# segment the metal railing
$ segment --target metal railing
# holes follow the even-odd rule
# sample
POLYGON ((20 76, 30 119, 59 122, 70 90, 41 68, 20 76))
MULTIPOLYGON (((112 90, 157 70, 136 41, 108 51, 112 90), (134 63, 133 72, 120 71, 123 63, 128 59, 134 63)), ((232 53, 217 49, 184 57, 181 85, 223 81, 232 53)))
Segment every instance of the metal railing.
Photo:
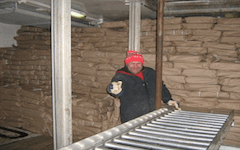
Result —
POLYGON ((149 149, 159 149, 157 150, 166 149, 170 150, 173 149, 194 149, 199 150, 218 149, 222 140, 225 136, 233 121, 233 117, 234 113, 233 111, 227 115, 225 114, 219 114, 198 112, 188 111, 175 111, 164 108, 152 112, 108 130, 87 138, 68 146, 61 149, 62 150, 85 150, 89 149, 96 150, 124 149, 134 150, 149 149))

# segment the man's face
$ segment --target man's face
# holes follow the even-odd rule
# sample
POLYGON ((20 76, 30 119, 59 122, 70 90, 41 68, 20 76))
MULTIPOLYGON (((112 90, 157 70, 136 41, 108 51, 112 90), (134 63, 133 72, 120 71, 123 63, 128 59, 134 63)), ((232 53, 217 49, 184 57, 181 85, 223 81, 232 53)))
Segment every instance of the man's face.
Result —
POLYGON ((141 62, 137 61, 133 61, 127 64, 128 69, 132 74, 136 74, 140 72, 141 71, 143 66, 141 62))

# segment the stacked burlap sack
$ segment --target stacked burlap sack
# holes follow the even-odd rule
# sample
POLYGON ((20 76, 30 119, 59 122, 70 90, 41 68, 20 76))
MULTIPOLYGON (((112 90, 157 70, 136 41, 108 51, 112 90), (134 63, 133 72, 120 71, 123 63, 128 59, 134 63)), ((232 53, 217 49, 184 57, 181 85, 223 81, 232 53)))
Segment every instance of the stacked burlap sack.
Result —
POLYGON ((80 140, 82 139, 98 133, 120 124, 119 111, 119 100, 115 99, 111 97, 107 97, 103 100, 98 98, 89 98, 73 99, 73 133, 74 141, 80 140))
POLYGON ((9 61, 6 65, 7 68, 4 73, 4 81, 8 83, 15 82, 19 81, 21 85, 28 85, 46 90, 51 90, 51 45, 50 47, 51 41, 51 36, 50 31, 46 30, 46 29, 34 27, 22 26, 17 32, 18 36, 14 37, 18 44, 14 51, 9 51, 2 56, 9 61))
POLYGON ((0 82, 2 86, 4 83, 4 76, 6 76, 5 73, 7 69, 9 72, 9 68, 7 68, 7 64, 8 64, 10 59, 11 59, 12 54, 14 53, 16 49, 11 47, 5 47, 7 48, 3 47, 5 48, 0 48, 0 61, 1 59, 0 64, 0 82))
MULTIPOLYGON (((30 89, 26 87, 21 87, 15 84, 7 85, 0 87, 1 95, 1 113, 1 117, 0 124, 3 126, 17 127, 25 129, 34 132, 48 135, 52 135, 52 97, 49 95, 44 95, 43 91, 39 91, 38 89, 30 89)), ((72 100, 72 115, 73 136, 74 142, 98 133, 120 124, 119 109, 120 103, 118 99, 114 99, 108 95, 106 95, 105 99, 101 99, 93 97, 83 97, 79 98, 75 94, 72 100)))
MULTIPOLYGON (((120 103, 119 99, 116 99, 106 94, 104 99, 96 98, 97 97, 92 97, 75 94, 72 99, 72 123, 73 141, 77 141, 98 133, 120 124, 119 109, 120 103)), ((52 108, 52 97, 50 96, 45 96, 45 100, 47 108, 50 109, 52 108)))
POLYGON ((1 106, 3 106, 1 112, 1 119, 0 121, 2 126, 7 126, 23 128, 30 131, 37 133, 48 134, 52 135, 52 129, 50 125, 52 124, 52 115, 51 111, 47 110, 45 104, 45 100, 44 95, 42 91, 34 90, 14 84, 8 84, 0 87, 1 95, 1 106))
MULTIPOLYGON (((236 113, 234 117, 236 123, 234 129, 232 127, 225 140, 225 144, 238 145, 239 141, 236 137, 240 136, 239 112, 240 108, 240 96, 238 91, 240 90, 240 79, 239 44, 239 40, 234 40, 239 38, 239 27, 240 23, 239 18, 221 18, 217 19, 212 17, 188 17, 183 19, 181 32, 176 32, 180 29, 172 29, 172 32, 164 32, 164 34, 174 33, 175 34, 185 34, 184 38, 181 42, 180 38, 168 41, 169 38, 165 38, 163 43, 165 44, 163 51, 164 54, 163 59, 163 79, 165 83, 170 90, 175 100, 180 101, 181 105, 182 106, 213 109, 230 110, 234 109, 236 113), (170 51, 166 52, 166 48, 169 48, 174 47, 176 51, 170 51)), ((144 34, 144 39, 150 41, 154 39, 151 34, 144 34)), ((146 66, 150 65, 150 66, 154 67, 155 62, 152 64, 148 64, 148 60, 146 60, 146 66)), ((154 58, 154 54, 153 56, 149 58, 154 58)))
MULTIPOLYGON (((4 72, 4 67, 3 69, 4 65, 3 67, 4 61, 5 60, 1 59, 0 64, 0 83, 4 82, 1 80, 3 80, 4 72)), ((0 58, 3 58, 3 54, 4 54, 6 50, 2 48, 0 50, 0 58)))

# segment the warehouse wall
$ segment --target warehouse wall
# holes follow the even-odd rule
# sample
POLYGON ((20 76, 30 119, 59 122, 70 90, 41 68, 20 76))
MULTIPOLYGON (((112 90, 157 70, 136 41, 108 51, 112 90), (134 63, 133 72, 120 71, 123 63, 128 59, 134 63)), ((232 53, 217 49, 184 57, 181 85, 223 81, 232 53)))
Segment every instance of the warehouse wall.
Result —
MULTIPOLYGON (((229 110, 233 109, 237 112, 235 116, 235 127, 230 132, 229 137, 226 141, 231 144, 238 144, 240 138, 231 138, 234 137, 240 137, 240 118, 239 114, 240 108, 240 96, 239 92, 240 86, 239 40, 240 36, 240 18, 230 18, 196 17, 189 17, 187 18, 181 18, 165 19, 164 33, 163 79, 172 94, 174 99, 180 102, 182 107, 189 107, 215 109, 224 109, 229 110)), ((114 111, 117 105, 113 99, 107 98, 106 88, 110 81, 116 70, 122 67, 126 52, 128 49, 128 21, 103 23, 100 28, 72 28, 72 73, 73 105, 73 130, 75 139, 80 139, 102 131, 109 127, 105 126, 117 119, 112 116, 117 115, 114 111)), ((12 125, 17 122, 20 126, 32 128, 33 131, 45 133, 51 132, 51 111, 51 73, 50 50, 50 32, 41 28, 33 28, 24 26, 17 32, 18 36, 14 37, 18 45, 17 49, 5 50, 1 52, 5 63, 3 69, 4 75, 3 79, 5 84, 13 86, 1 88, 4 94, 2 103, 12 109, 2 108, 2 123, 12 125), (39 96, 24 96, 22 91, 31 91, 39 96), (40 130, 39 124, 34 124, 34 119, 44 122, 40 130), (35 112, 30 114, 38 114, 29 116, 27 109, 35 108, 35 112), (11 118, 12 116, 17 114, 21 116, 19 120, 19 116, 11 118), (13 93, 12 97, 7 95, 6 93, 13 93), (31 100, 27 102, 24 100, 31 100)), ((155 64, 156 36, 156 20, 142 20, 141 27, 141 50, 145 59, 146 65, 154 68, 155 64)))
POLYGON ((12 45, 17 45, 16 40, 15 41, 13 37, 17 35, 17 32, 16 31, 22 27, 19 25, 12 25, 8 24, 0 23, 0 47, 12 47, 12 45))

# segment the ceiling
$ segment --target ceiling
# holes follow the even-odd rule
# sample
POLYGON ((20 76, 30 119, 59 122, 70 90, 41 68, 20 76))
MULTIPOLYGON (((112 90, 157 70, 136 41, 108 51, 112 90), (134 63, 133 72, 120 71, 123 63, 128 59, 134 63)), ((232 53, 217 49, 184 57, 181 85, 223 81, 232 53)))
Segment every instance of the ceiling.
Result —
MULTIPOLYGON (((72 18, 72 26, 81 27, 92 27, 97 26, 103 22, 128 20, 129 16, 129 1, 141 1, 141 19, 156 19, 156 13, 158 0, 71 0, 71 6, 73 10, 77 10, 85 13, 86 15, 85 19, 80 19, 72 18)), ((50 28, 51 20, 51 0, 0 0, 0 22, 7 24, 23 25, 27 25, 46 28, 50 28)), ((165 0, 164 15, 166 17, 177 17, 200 16, 228 17, 240 17, 240 0, 165 0)))

